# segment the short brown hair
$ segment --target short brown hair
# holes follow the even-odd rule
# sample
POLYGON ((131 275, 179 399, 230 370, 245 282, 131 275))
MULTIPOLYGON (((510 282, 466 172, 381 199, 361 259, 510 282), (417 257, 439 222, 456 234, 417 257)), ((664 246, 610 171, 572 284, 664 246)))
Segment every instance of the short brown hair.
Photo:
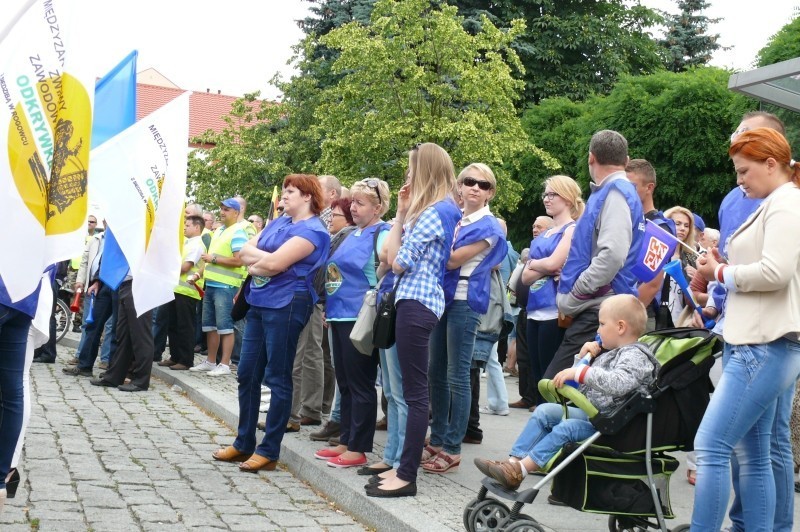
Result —
POLYGON ((743 115, 741 122, 754 118, 760 118, 770 125, 763 127, 769 127, 777 131, 783 135, 785 135, 785 127, 783 121, 777 116, 775 114, 763 111, 751 111, 743 115))
POLYGON ((307 194, 311 196, 310 210, 316 215, 321 213, 324 207, 322 188, 316 175, 310 174, 290 174, 285 177, 283 184, 283 188, 290 186, 297 188, 303 195, 307 194))
POLYGON ((347 225, 351 226, 356 225, 352 217, 351 209, 352 199, 350 198, 339 198, 331 203, 330 207, 332 211, 337 208, 337 207, 341 209, 344 214, 347 224, 347 225))
POLYGON ((656 171, 650 162, 644 159, 631 159, 626 166, 625 171, 639 175, 644 183, 647 184, 651 183, 655 185, 657 184, 656 171))
POLYGON ((639 299, 632 295, 628 294, 618 294, 605 299, 601 304, 601 310, 605 310, 609 315, 612 320, 620 320, 626 322, 631 331, 637 338, 642 336, 645 333, 647 324, 647 311, 644 305, 639 299))

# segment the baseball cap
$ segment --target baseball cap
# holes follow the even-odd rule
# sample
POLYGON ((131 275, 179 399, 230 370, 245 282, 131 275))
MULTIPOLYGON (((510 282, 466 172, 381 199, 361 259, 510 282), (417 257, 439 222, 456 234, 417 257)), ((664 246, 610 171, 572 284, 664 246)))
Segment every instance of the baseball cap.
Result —
POLYGON ((703 220, 698 214, 694 213, 693 214, 695 227, 698 231, 702 232, 705 231, 706 226, 703 220))
POLYGON ((239 213, 241 211, 241 207, 239 203, 236 199, 232 198, 229 198, 222 201, 221 205, 235 210, 239 213))

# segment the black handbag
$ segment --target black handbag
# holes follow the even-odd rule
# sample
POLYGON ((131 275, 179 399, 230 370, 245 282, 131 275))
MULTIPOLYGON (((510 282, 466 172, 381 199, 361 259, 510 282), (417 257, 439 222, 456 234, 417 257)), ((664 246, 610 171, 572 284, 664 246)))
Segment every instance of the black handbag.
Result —
POLYGON ((395 335, 396 315, 395 298, 397 289, 405 273, 404 271, 399 277, 392 290, 384 296, 378 306, 373 328, 373 344, 376 348, 385 349, 391 348, 395 343, 396 336, 395 335))
POLYGON ((669 307, 670 285, 671 279, 669 275, 665 274, 662 287, 661 297, 661 301, 655 312, 655 330, 665 329, 674 327, 672 318, 672 314, 669 307))
POLYGON ((235 321, 239 321, 245 317, 250 308, 250 304, 246 300, 244 292, 246 287, 251 281, 251 276, 248 274, 244 280, 239 291, 235 297, 233 306, 230 313, 231 318, 235 321))

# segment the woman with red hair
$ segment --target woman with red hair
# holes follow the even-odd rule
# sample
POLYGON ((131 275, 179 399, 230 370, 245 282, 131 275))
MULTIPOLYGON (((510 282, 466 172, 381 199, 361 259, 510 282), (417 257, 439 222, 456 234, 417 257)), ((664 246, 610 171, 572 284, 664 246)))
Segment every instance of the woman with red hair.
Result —
POLYGON ((284 215, 270 222, 265 229, 242 248, 240 257, 252 279, 242 291, 249 305, 238 373, 239 422, 237 438, 232 445, 218 450, 212 456, 218 461, 241 462, 240 470, 250 472, 275 469, 292 405, 292 377, 293 361, 299 336, 308 321, 317 298, 313 285, 315 273, 327 260, 330 243, 328 231, 318 216, 323 207, 322 189, 315 175, 291 174, 284 179, 282 197, 284 215), (262 379, 272 392, 263 441, 256 447, 256 430, 260 403, 262 379))
MULTIPOLYGON (((771 433, 776 415, 777 399, 785 393, 791 393, 800 374, 800 207, 800 167, 791 157, 790 147, 783 135, 771 129, 758 128, 740 133, 728 149, 737 174, 737 182, 749 198, 765 200, 730 238, 727 248, 729 261, 725 262, 717 251, 698 259, 698 271, 709 280, 716 280, 728 289, 724 335, 723 373, 695 438, 698 468, 692 530, 720 530, 729 499, 731 477, 730 463, 734 447, 739 465, 739 482, 745 530, 772 530, 776 506, 776 490, 792 490, 791 482, 775 484, 770 456, 771 444, 789 448, 789 440, 771 443, 771 433)), ((792 494, 781 493, 782 500, 792 500, 792 494)), ((792 478, 779 472, 778 478, 792 478)))

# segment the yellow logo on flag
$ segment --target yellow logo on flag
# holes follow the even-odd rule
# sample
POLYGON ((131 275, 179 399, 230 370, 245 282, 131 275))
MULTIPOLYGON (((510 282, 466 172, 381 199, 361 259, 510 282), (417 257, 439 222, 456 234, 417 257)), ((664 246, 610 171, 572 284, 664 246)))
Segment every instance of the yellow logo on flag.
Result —
POLYGON ((91 128, 91 103, 87 91, 77 79, 66 73, 56 77, 33 79, 25 75, 18 76, 15 81, 23 98, 13 109, 8 131, 8 153, 11 170, 16 187, 28 209, 49 235, 70 233, 82 227, 87 209, 87 181, 91 128))

